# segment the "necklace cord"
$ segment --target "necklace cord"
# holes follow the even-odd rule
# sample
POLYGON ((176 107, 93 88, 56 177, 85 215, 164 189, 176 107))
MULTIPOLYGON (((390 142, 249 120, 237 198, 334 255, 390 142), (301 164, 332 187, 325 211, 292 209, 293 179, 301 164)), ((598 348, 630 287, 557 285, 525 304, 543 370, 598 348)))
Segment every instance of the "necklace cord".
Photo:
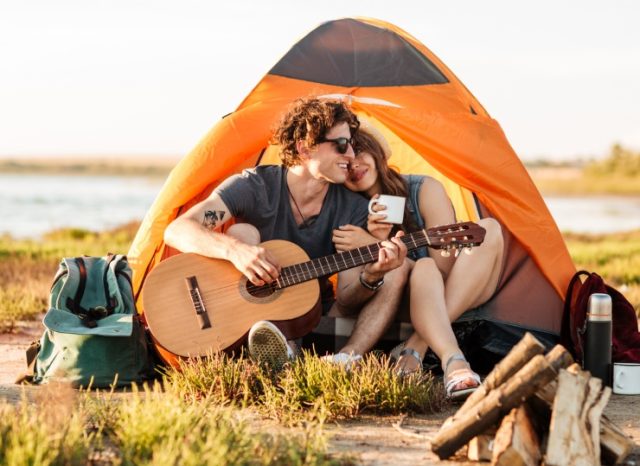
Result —
POLYGON ((307 220, 303 214, 290 190, 289 186, 287 182, 285 182, 288 194, 291 200, 292 200, 295 207, 302 220, 301 226, 305 228, 309 227, 308 226, 307 220))

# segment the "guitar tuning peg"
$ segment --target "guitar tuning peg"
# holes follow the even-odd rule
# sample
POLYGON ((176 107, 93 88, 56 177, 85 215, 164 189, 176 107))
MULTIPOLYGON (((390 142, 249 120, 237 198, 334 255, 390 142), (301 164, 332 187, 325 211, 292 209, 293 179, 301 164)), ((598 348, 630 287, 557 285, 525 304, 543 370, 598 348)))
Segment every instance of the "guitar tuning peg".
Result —
POLYGON ((464 248, 464 251, 466 255, 471 255, 473 252, 473 248, 469 246, 469 247, 464 248))
POLYGON ((444 257, 450 257, 451 254, 449 250, 447 249, 442 249, 441 252, 441 256, 444 257))

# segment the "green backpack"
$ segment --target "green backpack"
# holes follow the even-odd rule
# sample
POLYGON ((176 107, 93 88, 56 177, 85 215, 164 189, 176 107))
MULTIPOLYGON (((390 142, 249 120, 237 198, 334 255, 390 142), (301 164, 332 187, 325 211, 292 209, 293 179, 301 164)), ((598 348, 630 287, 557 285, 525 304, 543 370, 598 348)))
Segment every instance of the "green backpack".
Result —
POLYGON ((61 262, 51 288, 49 309, 44 318, 45 331, 39 342, 39 350, 35 359, 33 382, 42 384, 54 381, 68 383, 75 387, 107 387, 122 386, 145 381, 153 377, 153 366, 145 331, 139 320, 135 307, 131 281, 131 272, 126 256, 109 254, 104 257, 78 257, 64 258, 61 262))

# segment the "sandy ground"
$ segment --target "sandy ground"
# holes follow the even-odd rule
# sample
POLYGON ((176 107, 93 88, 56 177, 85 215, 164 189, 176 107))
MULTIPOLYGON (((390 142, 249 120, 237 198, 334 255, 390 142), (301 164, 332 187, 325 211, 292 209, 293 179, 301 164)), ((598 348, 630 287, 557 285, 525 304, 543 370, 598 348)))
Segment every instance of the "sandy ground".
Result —
MULTIPOLYGON (((364 417, 356 421, 343 422, 332 424, 326 428, 331 438, 329 449, 334 452, 345 453, 353 457, 358 464, 376 466, 454 465, 473 464, 478 463, 466 462, 462 456, 455 457, 455 461, 439 461, 429 448, 429 439, 435 435, 444 420, 455 412, 456 407, 452 406, 440 414, 428 416, 364 417)), ((30 323, 19 326, 15 334, 0 334, 0 400, 18 401, 25 389, 28 394, 38 393, 39 387, 20 387, 13 383, 16 375, 25 370, 25 351, 30 342, 38 338, 41 333, 41 323, 30 323)), ((632 454, 625 463, 629 465, 640 465, 640 395, 634 396, 613 395, 605 411, 607 416, 635 441, 636 446, 632 454)))

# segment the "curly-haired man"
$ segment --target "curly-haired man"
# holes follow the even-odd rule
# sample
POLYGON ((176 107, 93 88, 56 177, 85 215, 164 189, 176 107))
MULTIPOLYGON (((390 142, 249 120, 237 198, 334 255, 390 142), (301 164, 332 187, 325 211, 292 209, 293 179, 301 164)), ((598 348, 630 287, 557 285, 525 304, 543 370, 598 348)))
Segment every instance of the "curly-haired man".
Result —
MULTIPOLYGON (((261 241, 282 239, 296 243, 313 259, 335 253, 332 237, 332 231, 342 225, 366 225, 368 212, 366 199, 342 187, 348 175, 348 167, 354 156, 351 139, 359 125, 357 118, 343 102, 309 98, 296 101, 283 118, 272 140, 279 145, 282 165, 260 166, 229 178, 222 182, 207 199, 195 205, 169 225, 165 233, 166 243, 182 251, 230 261, 249 281, 258 286, 276 281, 281 267, 268 250, 260 246, 261 241), (214 231, 233 217, 237 223, 228 228, 224 234, 214 231)), ((401 278, 392 274, 386 286, 381 286, 386 273, 402 265, 407 249, 398 237, 382 243, 377 261, 339 273, 336 299, 341 307, 361 310, 347 345, 337 354, 330 357, 331 361, 349 364, 374 346, 392 319, 401 295, 401 278)), ((249 350, 253 357, 270 359, 273 364, 280 365, 293 353, 277 326, 262 320, 253 326, 249 335, 249 350)), ((324 285, 323 290, 332 288, 324 285)))

